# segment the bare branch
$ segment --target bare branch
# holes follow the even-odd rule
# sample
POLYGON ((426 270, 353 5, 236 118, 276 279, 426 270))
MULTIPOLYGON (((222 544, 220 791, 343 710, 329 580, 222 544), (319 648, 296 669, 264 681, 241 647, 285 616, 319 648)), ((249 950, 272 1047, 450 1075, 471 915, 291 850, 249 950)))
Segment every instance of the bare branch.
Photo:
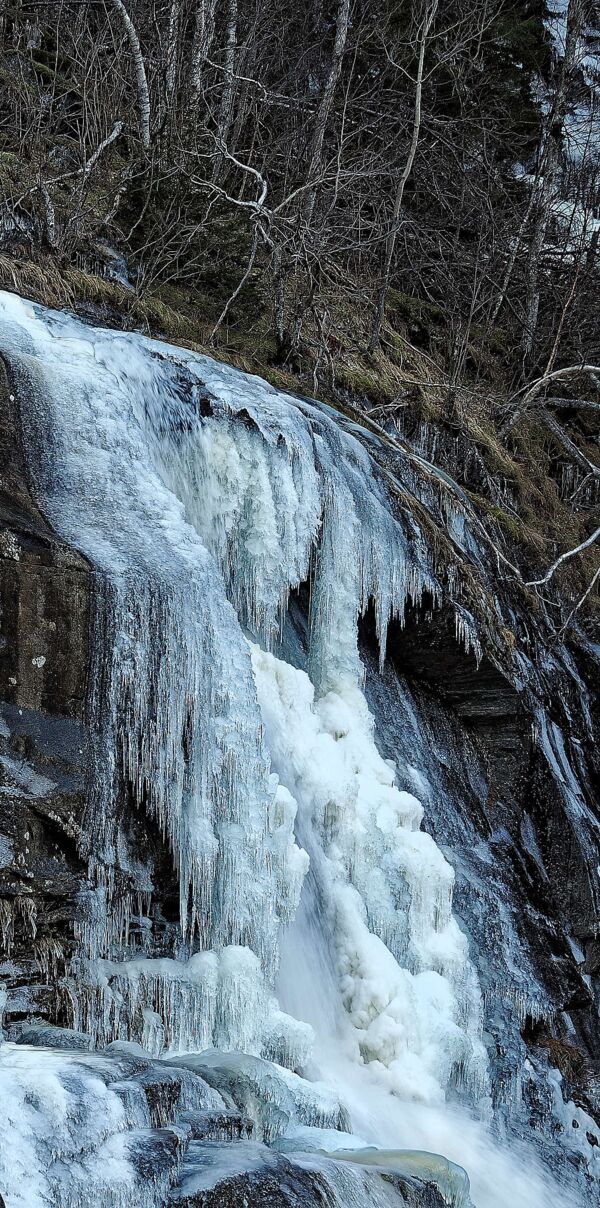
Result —
POLYGON ((548 570, 543 578, 536 580, 526 582, 525 586, 541 586, 546 584, 562 564, 591 546, 600 536, 600 526, 592 535, 579 545, 561 555, 552 565, 548 570))
POLYGON ((85 181, 89 175, 90 175, 99 159, 105 150, 119 137, 123 130, 123 122, 119 120, 115 123, 111 132, 100 144, 82 169, 80 169, 85 181))
POLYGON ((555 370, 542 376, 534 381, 531 385, 523 387, 510 401, 506 409, 508 414, 500 429, 500 433, 504 436, 511 430, 533 403, 544 387, 555 381, 565 381, 583 374, 589 374, 594 380, 594 375, 600 375, 600 367, 592 364, 583 364, 555 370))
POLYGON ((236 288, 227 301, 221 313, 214 326, 210 336, 209 343, 212 344, 219 328, 225 319, 229 311, 235 300, 239 295, 249 277, 253 267, 257 251, 259 230, 257 225, 255 225, 253 235, 251 249, 246 269, 236 288))
POLYGON ((546 412, 542 412, 542 419, 545 425, 555 436, 558 441, 580 467, 593 476, 600 477, 600 468, 596 466, 588 459, 571 439, 554 417, 546 412))

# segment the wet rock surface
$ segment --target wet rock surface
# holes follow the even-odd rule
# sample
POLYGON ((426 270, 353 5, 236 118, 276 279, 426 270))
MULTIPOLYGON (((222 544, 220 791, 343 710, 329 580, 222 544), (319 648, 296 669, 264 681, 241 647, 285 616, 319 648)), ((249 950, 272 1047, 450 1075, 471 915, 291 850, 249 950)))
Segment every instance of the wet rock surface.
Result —
MULTIPOLYGON (((82 850, 82 827, 88 793, 92 755, 86 712, 96 582, 87 560, 56 536, 32 499, 23 452, 17 392, 24 386, 13 378, 0 358, 0 732, 0 984, 7 994, 3 1019, 8 1030, 32 1019, 63 1023, 72 1022, 65 982, 74 953, 76 921, 81 914, 81 895, 88 885, 88 861, 82 850)), ((178 912, 178 888, 169 854, 156 827, 132 814, 126 821, 139 857, 157 865, 156 928, 158 938, 178 912)), ((123 897, 129 890, 131 877, 120 875, 123 897)))
MULTIPOLYGON (((262 1144, 250 1142, 234 1146, 228 1151, 219 1146, 191 1144, 185 1156, 178 1184, 171 1193, 169 1205, 181 1205, 187 1208, 237 1208, 241 1204, 254 1208, 299 1208, 313 1206, 327 1208, 332 1203, 359 1204, 363 1176, 359 1168, 347 1170, 342 1163, 323 1160, 313 1165, 308 1157, 298 1163, 274 1152, 262 1144)), ((398 1174, 372 1172, 365 1177, 373 1183, 373 1202, 409 1205, 413 1208, 443 1208, 445 1201, 440 1191, 431 1183, 398 1174), (386 1185, 394 1191, 386 1197, 386 1185)))
MULTIPOLYGON (((395 760, 400 752, 409 763, 416 733, 426 734, 431 760, 426 824, 456 869, 455 906, 470 940, 488 1011, 488 1027, 493 1038, 487 1049, 496 1072, 494 1096, 498 1107, 512 1099, 516 1072, 528 1050, 533 1062, 556 1064, 565 1078, 565 1090, 598 1118, 600 1057, 597 992, 588 973, 598 910, 592 849, 582 836, 579 816, 570 809, 536 737, 536 717, 532 698, 485 658, 480 665, 457 644, 451 620, 442 612, 427 622, 409 621, 405 630, 393 629, 388 649, 390 663, 381 678, 375 659, 372 634, 364 634, 363 657, 367 667, 367 697, 378 718, 379 739, 383 753, 395 760)), ((587 768, 582 778, 589 806, 595 808, 594 773, 587 768)))
POLYGON ((0 595, 1 621, 0 668, 0 915, 4 983, 7 990, 6 1019, 11 1022, 37 1015, 55 1019, 60 1012, 57 986, 71 952, 76 898, 86 870, 77 850, 86 786, 87 744, 85 709, 89 649, 88 642, 91 583, 90 569, 85 559, 56 537, 36 507, 29 491, 22 451, 14 385, 0 363, 0 455, 3 472, 0 487, 0 595))

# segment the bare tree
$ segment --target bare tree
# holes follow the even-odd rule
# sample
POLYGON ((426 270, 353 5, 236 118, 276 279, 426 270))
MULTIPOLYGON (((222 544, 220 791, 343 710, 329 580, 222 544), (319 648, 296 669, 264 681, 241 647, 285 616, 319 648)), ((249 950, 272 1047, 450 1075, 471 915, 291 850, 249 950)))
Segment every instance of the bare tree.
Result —
POLYGON ((204 66, 210 51, 214 35, 217 0, 197 0, 195 11, 194 29, 191 53, 189 79, 193 102, 196 107, 200 104, 202 90, 204 66))
POLYGON ((223 162, 223 150, 227 144, 232 115, 235 87, 235 71, 237 44, 238 0, 227 0, 227 10, 225 56, 222 88, 217 123, 217 140, 218 154, 215 158, 213 173, 213 179, 218 180, 221 174, 223 162))
POLYGON ((166 55, 165 90, 168 105, 173 96, 175 90, 177 71, 177 62, 179 46, 179 38, 181 19, 181 9, 180 0, 171 0, 167 38, 166 55))
POLYGON ((577 66, 577 50, 582 31, 585 9, 585 0, 568 0, 565 47, 560 66, 557 84, 547 120, 541 166, 537 173, 534 212, 534 222, 526 276, 525 316, 522 344, 524 361, 531 358, 538 321, 540 301, 540 271, 551 212, 552 203, 556 196, 559 153, 559 140, 564 126, 568 94, 568 86, 577 66))

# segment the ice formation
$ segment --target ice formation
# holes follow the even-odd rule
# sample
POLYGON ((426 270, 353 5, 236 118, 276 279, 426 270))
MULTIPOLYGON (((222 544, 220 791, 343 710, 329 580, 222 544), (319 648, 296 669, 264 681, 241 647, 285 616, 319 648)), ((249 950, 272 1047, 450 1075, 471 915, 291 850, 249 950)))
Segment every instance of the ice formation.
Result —
MULTIPOLYGON (((388 962, 390 1012, 387 1042, 383 1011, 365 1030, 362 1055, 394 1062, 391 1030, 401 1031, 417 1003, 412 979, 385 947, 412 963, 422 999, 449 1027, 429 1059, 437 1096, 458 1063, 466 1070, 479 1040, 469 1027, 470 1016, 467 948, 451 916, 452 871, 422 830, 419 803, 393 791, 393 773, 378 759, 360 690, 357 619, 373 600, 382 658, 389 617, 402 614, 408 596, 437 590, 415 521, 395 518, 366 449, 317 406, 284 395, 258 380, 193 354, 131 336, 96 329, 3 295, 3 346, 35 401, 28 420, 37 496, 58 532, 88 557, 99 572, 100 615, 92 680, 98 751, 86 834, 97 892, 82 899, 80 931, 85 965, 69 988, 77 1021, 105 1039, 131 1032, 135 1014, 155 1047, 161 1043, 160 1023, 176 1048, 228 1043, 261 1052, 260 1031, 277 969, 279 930, 294 917, 309 859, 293 838, 298 802, 276 756, 265 744, 246 631, 270 649, 280 631, 290 591, 311 577, 310 680, 304 675, 301 693, 317 688, 324 731, 352 727, 356 745, 339 772, 346 777, 353 761, 365 759, 356 817, 345 822, 344 784, 331 784, 332 800, 311 803, 322 812, 337 810, 344 859, 353 863, 353 878, 336 893, 337 936, 346 931, 345 1001, 355 1019, 369 1013, 367 982, 388 962), (122 781, 158 823, 170 844, 179 878, 182 939, 203 949, 182 968, 174 962, 120 962, 126 921, 111 900, 113 874, 122 855, 115 801, 122 781), (388 863, 402 859, 388 886, 374 865, 381 851, 388 863), (380 881, 368 918, 364 891, 371 875, 380 881), (223 967, 228 989, 218 999, 223 967), (355 828, 363 829, 360 855, 355 828)), ((298 1027, 290 1022, 291 1038, 270 1055, 298 1063, 298 1027)), ((313 717, 308 702, 296 725, 297 759, 314 757, 302 748, 302 724, 313 717)), ((274 1005, 266 1033, 286 1029, 274 1005)), ((333 818, 313 819, 323 835, 333 818)))
MULTIPOLYGON (((474 1098, 484 1090, 486 1060, 479 1036, 481 1026, 477 982, 469 962, 467 942, 451 913, 453 872, 429 834, 420 829, 423 812, 417 797, 394 786, 394 770, 379 755, 373 737, 374 723, 360 688, 341 679, 339 691, 331 690, 316 700, 308 675, 254 646, 253 664, 271 764, 299 806, 299 829, 311 855, 313 892, 318 895, 318 916, 336 956, 340 1000, 352 1022, 356 1047, 363 1060, 385 1066, 391 1088, 404 1097, 434 1101, 442 1099, 449 1083, 466 1083, 474 1098)), ((301 939, 293 926, 286 937, 287 951, 282 988, 301 1011, 293 992, 297 981, 326 988, 317 968, 306 968, 298 980, 301 939)), ((327 1012, 319 1000, 309 1010, 313 1024, 327 1012)), ((318 952, 318 942, 311 938, 310 951, 318 952)))
MULTIPOLYGON (((402 618, 407 600, 440 595, 423 537, 410 511, 391 507, 385 482, 365 448, 325 407, 283 394, 261 381, 204 357, 134 335, 96 329, 4 293, 0 297, 0 345, 19 384, 35 497, 57 532, 90 560, 97 579, 91 710, 95 743, 84 839, 92 886, 80 894, 79 957, 63 987, 75 1027, 90 1033, 98 1044, 134 1040, 169 1061, 193 1062, 216 1088, 237 1086, 256 1107, 256 1121, 267 1141, 285 1133, 291 1146, 313 1129, 355 1131, 370 1144, 380 1127, 382 1145, 426 1147, 415 1123, 416 1102, 440 1113, 449 1097, 484 1113, 488 1089, 479 986, 465 937, 452 912, 454 872, 426 828, 419 796, 397 786, 394 767, 380 755, 365 695, 357 634, 358 618, 372 606, 382 664, 390 617, 402 618), (120 818, 123 796, 169 844, 180 889, 179 915, 168 954, 155 955, 150 914, 152 875, 128 849, 120 818), (306 666, 292 666, 282 639, 290 595, 298 590, 310 595, 306 666), (122 870, 136 883, 135 893, 118 897, 114 886, 122 870), (128 925, 133 912, 145 924, 134 944, 128 925)), ((114 1177, 126 1200, 143 1208, 121 1134, 122 1100, 79 1062, 68 1077, 44 1056, 41 1098, 31 1104, 31 1070, 22 1056, 1 1066, 22 1168, 30 1164, 40 1188, 37 1200, 14 1198, 7 1208, 32 1208, 54 1202, 42 1154, 67 1121, 76 1121, 80 1096, 101 1097, 112 1138, 95 1138, 101 1176, 65 1152, 74 1191, 59 1202, 69 1208, 81 1180, 114 1177), (46 1134, 34 1112, 47 1114, 46 1134)), ((366 1171, 335 1166, 340 1204, 396 1203, 385 1182, 376 1196, 366 1171)), ((472 1151, 482 1165, 483 1127, 456 1117, 448 1158, 472 1128, 472 1151)), ((456 617, 459 638, 479 652, 474 620, 464 610, 456 617)), ((514 1208, 543 1203, 530 1181, 514 1208)), ((497 1206, 488 1179, 478 1208, 497 1206)), ((456 541, 465 540, 464 524, 455 516, 456 541)))

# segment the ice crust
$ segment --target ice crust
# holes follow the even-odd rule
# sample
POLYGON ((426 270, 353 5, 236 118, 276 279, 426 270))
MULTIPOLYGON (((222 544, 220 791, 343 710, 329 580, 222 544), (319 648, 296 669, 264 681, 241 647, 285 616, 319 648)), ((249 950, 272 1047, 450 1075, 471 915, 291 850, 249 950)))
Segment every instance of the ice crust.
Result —
POLYGON ((189 1054, 167 1059, 173 1065, 194 1071, 219 1092, 232 1099, 236 1106, 254 1122, 256 1137, 270 1143, 289 1133, 296 1135, 299 1128, 330 1130, 344 1129, 349 1123, 349 1117, 335 1091, 321 1083, 308 1081, 289 1070, 243 1052, 208 1050, 199 1054, 189 1054))
POLYGON ((4 1044, 0 1050, 0 1185, 6 1193, 7 1208, 47 1208, 50 1204, 64 1208, 94 1208, 100 1202, 104 1208, 124 1208, 133 1201, 141 1208, 152 1208, 156 1201, 154 1188, 145 1197, 129 1157, 125 1132, 130 1127, 146 1128, 149 1122, 143 1095, 126 1105, 101 1071, 74 1054, 4 1044))

